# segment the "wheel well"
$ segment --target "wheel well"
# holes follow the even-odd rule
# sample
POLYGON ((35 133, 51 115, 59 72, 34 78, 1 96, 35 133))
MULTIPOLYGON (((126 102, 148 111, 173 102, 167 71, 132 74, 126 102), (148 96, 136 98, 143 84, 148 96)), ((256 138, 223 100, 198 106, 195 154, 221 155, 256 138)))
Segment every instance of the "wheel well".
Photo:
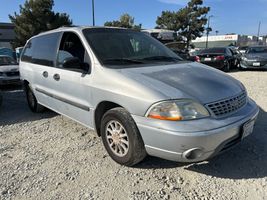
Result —
POLYGON ((103 116, 108 110, 118 107, 123 107, 115 103, 107 101, 105 101, 100 103, 99 103, 95 111, 95 126, 98 137, 99 136, 101 135, 100 130, 101 125, 101 121, 103 116))
POLYGON ((23 80, 23 86, 25 86, 29 85, 29 82, 27 80, 23 80))
POLYGON ((27 87, 29 84, 30 83, 26 80, 23 80, 23 82, 22 86, 24 91, 26 91, 27 87))

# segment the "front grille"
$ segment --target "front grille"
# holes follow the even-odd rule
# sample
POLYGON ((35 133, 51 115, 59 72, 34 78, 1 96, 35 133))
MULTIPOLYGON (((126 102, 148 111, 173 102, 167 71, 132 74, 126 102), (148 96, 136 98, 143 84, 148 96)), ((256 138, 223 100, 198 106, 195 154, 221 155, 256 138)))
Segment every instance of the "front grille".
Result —
POLYGON ((206 105, 210 112, 216 116, 218 117, 222 117, 226 115, 230 114, 238 110, 244 106, 246 104, 247 100, 247 95, 245 91, 242 92, 242 93, 233 97, 223 100, 216 102, 211 103, 206 105))
POLYGON ((10 77, 13 76, 19 76, 19 72, 6 72, 6 75, 10 77))

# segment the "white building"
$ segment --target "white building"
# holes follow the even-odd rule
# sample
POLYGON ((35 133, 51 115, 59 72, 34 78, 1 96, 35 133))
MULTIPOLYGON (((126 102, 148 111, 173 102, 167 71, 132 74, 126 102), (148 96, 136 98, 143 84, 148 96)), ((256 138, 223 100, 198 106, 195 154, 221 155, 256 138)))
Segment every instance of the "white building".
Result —
MULTIPOLYGON (((242 46, 261 45, 266 45, 266 38, 264 37, 260 37, 259 40, 256 36, 252 36, 233 34, 230 34, 228 35, 209 36, 208 39, 208 47, 223 47, 232 45, 237 46, 242 46)), ((207 37, 205 36, 202 37, 192 41, 196 48, 206 48, 207 37)))

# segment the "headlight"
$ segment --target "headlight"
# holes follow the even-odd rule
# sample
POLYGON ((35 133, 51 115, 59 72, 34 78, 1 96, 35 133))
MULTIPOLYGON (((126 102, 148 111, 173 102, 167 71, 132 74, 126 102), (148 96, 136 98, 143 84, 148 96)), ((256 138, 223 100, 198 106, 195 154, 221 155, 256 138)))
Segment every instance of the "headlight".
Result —
POLYGON ((186 99, 182 99, 184 100, 178 100, 164 101, 156 104, 152 106, 151 107, 148 111, 146 115, 146 117, 156 119, 162 120, 177 121, 186 120, 197 119, 206 117, 210 116, 210 115, 206 108, 200 104, 192 100, 186 99))
POLYGON ((249 60, 245 57, 240 58, 244 61, 245 61, 249 60))

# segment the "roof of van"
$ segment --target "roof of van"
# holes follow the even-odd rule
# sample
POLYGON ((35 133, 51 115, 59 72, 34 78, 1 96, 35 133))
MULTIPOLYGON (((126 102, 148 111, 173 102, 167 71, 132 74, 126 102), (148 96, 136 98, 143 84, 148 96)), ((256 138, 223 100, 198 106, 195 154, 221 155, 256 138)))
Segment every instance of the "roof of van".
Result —
POLYGON ((52 33, 54 33, 62 31, 80 31, 84 29, 98 29, 102 28, 111 29, 118 29, 127 30, 127 28, 119 27, 100 26, 64 26, 60 27, 56 29, 51 30, 43 32, 40 33, 36 35, 31 37, 27 42, 32 39, 36 37, 52 33))
POLYGON ((104 28, 111 29, 122 29, 127 30, 127 28, 120 27, 116 27, 100 26, 64 26, 60 27, 56 29, 51 30, 40 33, 39 34, 32 37, 33 38, 37 36, 43 35, 51 33, 53 33, 64 30, 64 31, 73 30, 81 30, 89 28, 92 29, 104 28))

